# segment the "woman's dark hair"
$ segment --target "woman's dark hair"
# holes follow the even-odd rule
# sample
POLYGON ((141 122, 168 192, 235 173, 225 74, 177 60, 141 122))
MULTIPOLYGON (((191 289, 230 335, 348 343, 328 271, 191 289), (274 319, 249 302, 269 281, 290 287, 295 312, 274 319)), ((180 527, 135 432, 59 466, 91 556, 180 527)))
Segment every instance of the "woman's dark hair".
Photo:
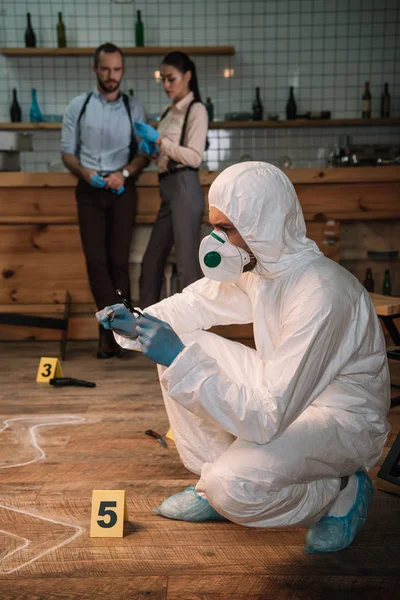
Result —
POLYGON ((184 74, 190 70, 192 74, 191 80, 189 82, 189 88, 193 93, 195 101, 201 102, 201 98, 199 90, 195 63, 191 60, 187 54, 180 51, 172 51, 163 58, 162 64, 168 65, 174 67, 184 74))

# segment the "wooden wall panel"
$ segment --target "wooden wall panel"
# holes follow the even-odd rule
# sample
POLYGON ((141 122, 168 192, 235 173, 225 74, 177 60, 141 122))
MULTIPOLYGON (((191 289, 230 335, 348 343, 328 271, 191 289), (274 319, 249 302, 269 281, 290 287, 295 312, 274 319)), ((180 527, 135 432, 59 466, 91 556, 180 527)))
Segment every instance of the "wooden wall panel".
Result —
MULTIPOLYGON (((69 335, 73 338, 96 337, 96 323, 93 316, 94 307, 88 282, 76 217, 76 203, 74 195, 74 180, 69 175, 61 174, 56 188, 44 173, 40 186, 33 182, 31 187, 18 187, 19 175, 12 187, 0 187, 0 231, 0 303, 4 312, 7 306, 27 314, 33 314, 35 305, 44 306, 45 312, 54 304, 63 304, 66 288, 71 292, 73 304, 73 314, 69 335)), ((315 174, 314 183, 302 176, 296 179, 295 185, 307 222, 308 236, 316 242, 325 255, 337 261, 340 257, 340 227, 339 220, 400 218, 400 187, 393 178, 386 183, 382 174, 372 183, 363 183, 361 176, 353 178, 354 183, 335 182, 344 175, 335 170, 333 180, 331 172, 325 171, 333 183, 327 183, 320 173, 315 174)), ((139 182, 137 223, 153 223, 160 204, 159 188, 154 174, 145 174, 139 182)), ((12 331, 3 325, 0 329, 0 339, 8 336, 12 339, 25 339, 31 335, 43 339, 50 335, 57 337, 60 333, 43 330, 34 332, 14 327, 12 331)), ((251 336, 251 326, 242 328, 228 328, 223 334, 244 339, 251 336)), ((201 175, 205 197, 216 174, 201 175)), ((360 262, 355 267, 356 275, 365 270, 365 265, 360 262)), ((208 220, 207 204, 203 220, 208 220)))
POLYGON ((14 261, 16 255, 31 253, 40 260, 41 256, 48 254, 67 254, 82 253, 82 249, 78 225, 13 225, 0 225, 0 264, 3 264, 3 257, 6 255, 11 255, 14 261))
POLYGON ((396 183, 377 183, 373 184, 337 184, 327 185, 323 184, 307 185, 299 184, 296 189, 306 220, 325 220, 335 218, 342 220, 347 219, 400 218, 400 185, 396 183))

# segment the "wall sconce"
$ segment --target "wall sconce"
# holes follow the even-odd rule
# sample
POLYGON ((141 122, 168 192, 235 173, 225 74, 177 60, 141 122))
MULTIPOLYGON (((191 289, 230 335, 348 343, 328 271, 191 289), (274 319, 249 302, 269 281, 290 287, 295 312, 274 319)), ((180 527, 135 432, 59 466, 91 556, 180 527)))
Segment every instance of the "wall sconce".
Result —
POLYGON ((161 80, 161 75, 159 70, 157 70, 154 72, 154 76, 157 82, 160 82, 161 80))
POLYGON ((234 69, 232 68, 225 68, 224 71, 224 75, 223 73, 224 78, 230 78, 234 76, 234 69))

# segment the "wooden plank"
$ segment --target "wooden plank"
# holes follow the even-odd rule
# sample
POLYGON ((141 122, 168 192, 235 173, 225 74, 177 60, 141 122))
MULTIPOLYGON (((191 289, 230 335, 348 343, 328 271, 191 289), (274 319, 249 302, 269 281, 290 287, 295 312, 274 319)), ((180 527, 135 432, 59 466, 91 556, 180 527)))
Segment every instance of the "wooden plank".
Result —
POLYGON ((209 129, 275 129, 279 128, 288 129, 297 128, 316 128, 357 126, 358 127, 385 126, 400 125, 400 118, 394 118, 386 119, 377 118, 369 119, 353 118, 331 119, 307 119, 285 120, 274 120, 254 121, 250 120, 244 121, 214 121, 209 124, 209 129))
POLYGON ((400 238, 400 221, 389 220, 391 221, 365 221, 347 222, 341 224, 341 258, 344 260, 371 260, 375 269, 382 265, 386 264, 388 260, 374 261, 368 257, 368 251, 376 251, 380 252, 393 250, 399 251, 398 242, 400 238))
MULTIPOLYGON (((5 261, 6 254, 9 261, 16 261, 16 255, 31 253, 40 259, 42 254, 53 254, 78 253, 82 254, 82 249, 78 225, 0 225, 0 265, 5 261)), ((64 260, 69 260, 66 255, 64 260)))
POLYGON ((358 219, 373 218, 385 218, 387 214, 391 214, 393 218, 400 218, 400 186, 396 183, 377 183, 373 185, 359 183, 348 185, 343 184, 321 185, 309 185, 301 184, 295 187, 304 213, 308 220, 327 220, 336 218, 340 220, 351 219, 356 215, 358 219))
MULTIPOLYGON (((163 56, 175 50, 181 50, 190 55, 234 55, 236 49, 231 45, 223 45, 219 46, 166 46, 120 47, 124 54, 128 56, 163 56)), ((94 47, 68 47, 64 48, 52 47, 38 47, 34 48, 16 47, 2 47, 0 51, 4 56, 15 57, 26 57, 49 56, 55 57, 60 56, 92 56, 96 48, 94 47)))
POLYGON ((398 314, 400 314, 400 297, 393 297, 385 296, 375 293, 370 293, 371 298, 373 302, 375 309, 378 315, 383 316, 388 316, 398 314))
MULTIPOLYGON (((306 220, 326 221, 330 219, 383 219, 400 217, 400 185, 391 182, 387 183, 378 182, 373 185, 359 183, 350 185, 344 184, 319 185, 315 184, 296 184, 296 189, 306 220)), ((39 195, 34 188, 21 189, 16 188, 0 189, 0 215, 8 218, 14 216, 25 219, 30 217, 41 218, 45 221, 48 216, 76 217, 76 205, 72 189, 64 188, 42 188, 39 195)), ((143 186, 138 189, 138 220, 149 222, 155 218, 160 202, 158 187, 143 186)), ((208 186, 203 186, 205 198, 208 192, 208 186)))
MULTIPOLYGON (((294 184, 307 183, 345 183, 392 182, 400 181, 400 166, 387 166, 383 167, 332 168, 317 169, 313 168, 287 169, 283 171, 294 184)), ((0 175, 0 188, 19 187, 75 187, 77 178, 70 173, 60 173, 21 172, 15 173, 3 171, 0 175)), ((157 173, 148 171, 141 174, 138 180, 138 185, 159 187, 157 173)), ((202 185, 211 185, 212 181, 219 175, 220 171, 198 171, 202 185)))
MULTIPOLYGON (((276 120, 254 121, 250 120, 244 121, 213 121, 209 123, 209 129, 225 129, 229 130, 236 129, 296 129, 301 128, 305 129, 314 128, 339 127, 345 127, 349 126, 364 127, 379 126, 384 127, 396 125, 400 125, 400 118, 393 117, 385 119, 378 118, 370 119, 335 119, 313 120, 306 119, 286 120, 276 120)), ((33 130, 37 129, 48 130, 61 130, 61 122, 53 123, 46 123, 46 122, 34 124, 30 123, 18 123, 0 122, 0 130, 33 130)), ((153 125, 157 126, 157 122, 152 122, 153 125)), ((137 47, 136 50, 141 50, 137 47)), ((56 49, 60 51, 63 49, 56 49)))
POLYGON ((367 574, 359 577, 345 573, 338 575, 305 574, 301 576, 260 574, 255 576, 245 574, 237 575, 228 575, 224 573, 217 575, 200 575, 195 578, 191 575, 172 574, 169 578, 167 600, 306 600, 341 597, 348 599, 355 599, 364 597, 368 600, 380 600, 384 598, 396 598, 398 590, 395 579, 389 581, 381 577, 372 577, 367 574))

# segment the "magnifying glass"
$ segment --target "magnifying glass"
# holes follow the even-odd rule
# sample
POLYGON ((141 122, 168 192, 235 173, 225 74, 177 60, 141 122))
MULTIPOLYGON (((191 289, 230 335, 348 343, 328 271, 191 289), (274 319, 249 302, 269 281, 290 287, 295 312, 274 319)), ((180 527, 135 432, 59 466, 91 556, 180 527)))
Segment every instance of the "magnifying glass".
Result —
POLYGON ((125 297, 120 289, 116 289, 116 293, 119 297, 121 301, 127 309, 130 312, 138 316, 143 316, 143 312, 139 309, 134 307, 133 306, 129 299, 125 297))

